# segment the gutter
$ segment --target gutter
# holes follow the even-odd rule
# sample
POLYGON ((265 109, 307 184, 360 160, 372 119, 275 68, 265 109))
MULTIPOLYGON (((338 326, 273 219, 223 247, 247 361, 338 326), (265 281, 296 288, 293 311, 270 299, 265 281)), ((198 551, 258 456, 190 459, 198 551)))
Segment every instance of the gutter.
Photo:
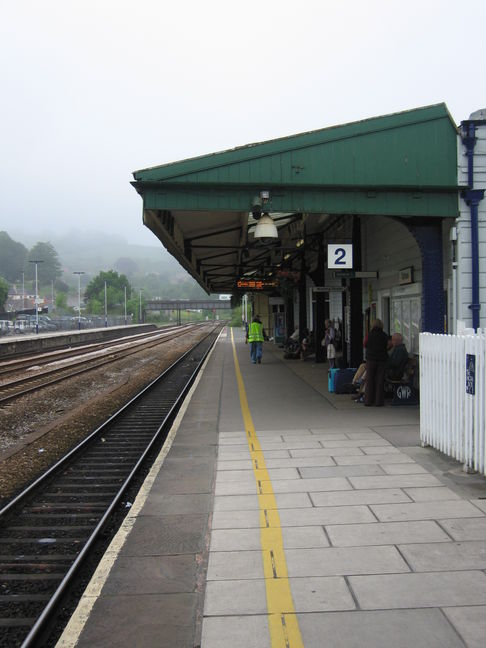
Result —
POLYGON ((479 238, 478 209, 479 203, 484 197, 484 190, 480 190, 474 189, 474 150, 477 140, 475 135, 476 129, 476 122, 472 120, 461 121, 461 136, 468 160, 468 189, 463 191, 461 195, 470 209, 471 235, 472 277, 472 291, 470 308, 472 312, 472 324, 476 332, 479 327, 480 319, 480 310, 481 306, 480 301, 479 278, 479 238))

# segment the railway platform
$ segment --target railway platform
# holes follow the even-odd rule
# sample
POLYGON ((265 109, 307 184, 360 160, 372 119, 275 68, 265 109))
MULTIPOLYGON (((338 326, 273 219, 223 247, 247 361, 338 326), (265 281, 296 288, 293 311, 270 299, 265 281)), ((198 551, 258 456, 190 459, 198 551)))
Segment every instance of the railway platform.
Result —
POLYGON ((429 448, 420 447, 418 407, 365 408, 345 395, 328 394, 326 365, 282 360, 282 351, 266 343, 262 365, 252 365, 240 330, 225 329, 179 414, 164 447, 57 645, 61 647, 280 648, 410 648, 476 648, 483 645, 486 634, 486 480, 463 472, 460 465, 429 448))

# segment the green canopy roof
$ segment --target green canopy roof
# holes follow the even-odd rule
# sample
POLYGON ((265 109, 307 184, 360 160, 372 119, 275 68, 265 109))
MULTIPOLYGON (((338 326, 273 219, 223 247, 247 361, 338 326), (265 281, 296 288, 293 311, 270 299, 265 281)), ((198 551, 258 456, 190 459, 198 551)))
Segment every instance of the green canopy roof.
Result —
POLYGON ((398 215, 456 216, 457 209, 457 130, 444 103, 426 107, 254 144, 134 172, 136 189, 144 196, 145 207, 155 209, 238 211, 251 208, 253 195, 263 189, 272 189, 270 210, 275 211, 293 211, 398 215))

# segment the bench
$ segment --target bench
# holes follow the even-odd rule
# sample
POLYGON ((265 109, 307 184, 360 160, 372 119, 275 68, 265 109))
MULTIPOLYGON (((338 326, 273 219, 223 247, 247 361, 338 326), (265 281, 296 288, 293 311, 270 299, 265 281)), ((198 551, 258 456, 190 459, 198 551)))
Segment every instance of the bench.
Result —
POLYGON ((411 354, 404 370, 403 377, 399 380, 395 380, 385 379, 385 393, 393 393, 393 398, 391 404, 392 406, 403 405, 419 405, 418 374, 418 358, 411 354))

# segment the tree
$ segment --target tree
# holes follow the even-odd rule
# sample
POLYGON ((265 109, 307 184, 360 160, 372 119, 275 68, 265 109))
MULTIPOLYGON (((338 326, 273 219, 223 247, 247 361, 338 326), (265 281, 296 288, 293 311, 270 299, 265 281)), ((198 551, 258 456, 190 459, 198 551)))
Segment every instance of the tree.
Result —
POLYGON ((62 270, 58 255, 53 245, 49 242, 37 242, 28 253, 28 266, 26 269, 27 276, 32 280, 35 274, 34 263, 29 263, 35 261, 42 261, 38 267, 38 278, 39 284, 45 284, 54 281, 62 275, 62 270))
POLYGON ((4 310, 5 303, 7 300, 9 289, 9 285, 7 281, 5 281, 1 276, 0 278, 0 311, 4 310))
POLYGON ((101 272, 95 277, 91 281, 86 288, 84 294, 85 301, 87 302, 88 310, 94 313, 93 309, 99 309, 99 304, 102 304, 104 310, 105 296, 105 281, 107 286, 107 304, 110 311, 114 308, 124 306, 125 294, 125 288, 127 295, 127 300, 129 299, 131 288, 128 278, 123 274, 119 275, 116 271, 111 270, 106 272, 101 272))
POLYGON ((58 310, 65 311, 68 309, 67 300, 67 293, 63 292, 58 292, 56 295, 56 300, 55 298, 56 305, 56 309, 58 310))
POLYGON ((0 234, 0 275, 4 277, 7 281, 12 282, 20 279, 25 266, 27 255, 27 248, 23 245, 11 239, 7 232, 3 231, 0 234))

